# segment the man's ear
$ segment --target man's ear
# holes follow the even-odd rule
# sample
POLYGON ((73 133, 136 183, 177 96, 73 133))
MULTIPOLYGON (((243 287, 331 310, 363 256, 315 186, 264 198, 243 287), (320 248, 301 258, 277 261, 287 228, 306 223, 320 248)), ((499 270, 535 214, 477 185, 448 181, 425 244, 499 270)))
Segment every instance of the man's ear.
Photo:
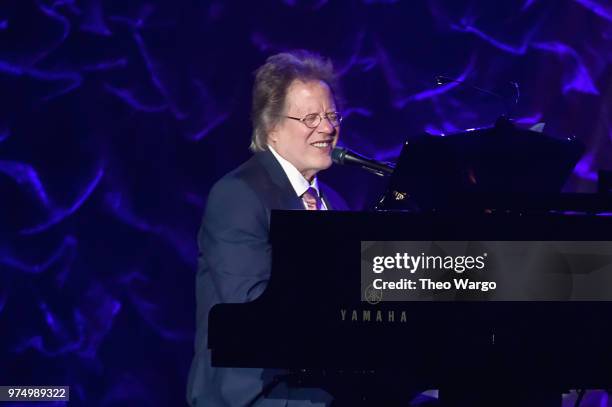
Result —
POLYGON ((268 130, 267 135, 267 140, 268 144, 276 143, 278 139, 278 135, 279 131, 278 128, 278 124, 274 125, 268 130))

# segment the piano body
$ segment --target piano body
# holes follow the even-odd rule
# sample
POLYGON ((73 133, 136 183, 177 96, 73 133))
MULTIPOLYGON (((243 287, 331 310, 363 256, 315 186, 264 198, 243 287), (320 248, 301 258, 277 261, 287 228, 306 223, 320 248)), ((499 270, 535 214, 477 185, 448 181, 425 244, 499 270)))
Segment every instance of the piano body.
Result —
MULTIPOLYGON (((377 392, 396 394, 390 387, 433 388, 452 394, 475 391, 483 387, 501 389, 546 389, 552 396, 550 406, 560 401, 560 392, 572 388, 612 388, 612 301, 489 301, 485 300, 419 301, 364 301, 361 279, 361 243, 369 241, 588 241, 612 242, 612 216, 602 216, 603 211, 611 208, 609 195, 553 194, 551 190, 534 196, 531 186, 514 194, 473 188, 474 173, 468 168, 467 190, 450 186, 444 190, 424 191, 425 182, 397 172, 415 163, 401 164, 407 157, 405 147, 389 187, 374 212, 274 211, 271 218, 272 272, 267 289, 257 300, 244 304, 219 304, 210 311, 209 343, 213 366, 281 368, 292 372, 295 383, 366 394, 369 385, 377 392)), ((575 150, 567 149, 573 163, 580 155, 575 150)), ((438 170, 434 177, 443 178, 442 170, 438 170)), ((449 172, 456 175, 456 161, 449 172)))

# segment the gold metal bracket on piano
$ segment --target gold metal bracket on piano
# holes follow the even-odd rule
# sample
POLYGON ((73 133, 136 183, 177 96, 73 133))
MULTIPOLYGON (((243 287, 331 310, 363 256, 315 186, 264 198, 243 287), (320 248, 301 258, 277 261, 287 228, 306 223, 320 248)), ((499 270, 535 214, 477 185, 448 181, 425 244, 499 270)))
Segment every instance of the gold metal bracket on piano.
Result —
POLYGON ((405 199, 409 197, 407 193, 405 192, 393 191, 392 194, 393 196, 396 201, 400 201, 405 199))

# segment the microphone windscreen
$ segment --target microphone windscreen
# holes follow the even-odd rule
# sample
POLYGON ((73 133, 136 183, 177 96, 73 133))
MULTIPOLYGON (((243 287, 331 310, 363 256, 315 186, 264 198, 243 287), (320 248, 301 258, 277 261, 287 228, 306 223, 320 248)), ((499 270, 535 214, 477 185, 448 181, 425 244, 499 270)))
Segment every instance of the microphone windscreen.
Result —
POLYGON ((333 162, 340 165, 344 164, 344 158, 346 153, 346 149, 340 147, 336 147, 332 150, 332 154, 331 154, 333 162))

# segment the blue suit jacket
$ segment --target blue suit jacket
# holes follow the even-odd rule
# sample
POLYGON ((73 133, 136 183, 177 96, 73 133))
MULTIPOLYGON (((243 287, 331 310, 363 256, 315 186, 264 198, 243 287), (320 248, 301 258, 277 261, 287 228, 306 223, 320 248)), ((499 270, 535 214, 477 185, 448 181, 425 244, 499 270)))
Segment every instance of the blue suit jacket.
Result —
MULTIPOLYGON (((270 276, 271 248, 269 241, 269 224, 271 209, 304 209, 301 199, 296 194, 282 168, 271 152, 265 151, 256 154, 249 160, 219 180, 210 191, 202 225, 198 236, 199 256, 196 284, 197 316, 197 328, 195 344, 195 356, 190 370, 187 397, 190 405, 212 407, 249 406, 276 372, 260 369, 214 368, 210 366, 210 354, 207 346, 208 324, 208 314, 212 306, 219 303, 240 303, 252 301, 264 291, 270 276)), ((292 389, 282 384, 275 387, 269 398, 260 399, 253 405, 262 407, 303 406, 324 406, 332 400, 325 391, 314 389, 292 389)), ((345 202, 332 190, 320 184, 321 195, 329 209, 348 210, 345 202)))

